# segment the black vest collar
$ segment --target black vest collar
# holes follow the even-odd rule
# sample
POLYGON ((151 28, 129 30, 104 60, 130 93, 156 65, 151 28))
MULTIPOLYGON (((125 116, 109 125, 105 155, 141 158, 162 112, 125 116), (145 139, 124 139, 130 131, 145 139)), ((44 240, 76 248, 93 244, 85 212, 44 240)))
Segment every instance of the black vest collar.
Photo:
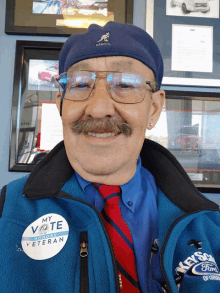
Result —
MULTIPOLYGON (((219 209, 218 205, 202 196, 189 178, 185 171, 173 155, 166 149, 160 145, 150 140, 145 140, 143 146, 141 153, 142 165, 151 172, 155 179, 157 185, 173 203, 185 212, 194 212, 208 209, 213 210, 217 210, 219 209)), ((51 196, 56 196, 64 184, 70 179, 74 172, 68 160, 63 141, 62 141, 43 159, 39 162, 31 173, 27 180, 23 190, 24 195, 29 199, 33 199, 51 196)))

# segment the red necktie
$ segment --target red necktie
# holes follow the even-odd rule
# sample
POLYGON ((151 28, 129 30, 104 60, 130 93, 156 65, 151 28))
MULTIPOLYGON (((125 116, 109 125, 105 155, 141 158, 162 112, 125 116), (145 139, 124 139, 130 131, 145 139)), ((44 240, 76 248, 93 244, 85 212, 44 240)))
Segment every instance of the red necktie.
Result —
POLYGON ((135 257, 133 247, 132 237, 129 229, 122 217, 119 205, 120 186, 116 186, 94 183, 94 185, 97 189, 105 201, 105 206, 101 214, 106 228, 110 237, 116 259, 118 272, 119 276, 120 290, 121 293, 140 293, 139 285, 138 280, 135 263, 135 257))

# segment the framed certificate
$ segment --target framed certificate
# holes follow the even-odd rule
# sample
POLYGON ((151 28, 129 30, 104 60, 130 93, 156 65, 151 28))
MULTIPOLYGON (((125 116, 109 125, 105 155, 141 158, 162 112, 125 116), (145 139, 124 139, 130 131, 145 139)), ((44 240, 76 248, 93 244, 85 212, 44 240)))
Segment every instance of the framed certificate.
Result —
POLYGON ((151 34, 161 50, 164 62, 164 77, 162 83, 164 85, 193 86, 200 88, 207 87, 214 91, 220 91, 220 54, 219 56, 220 36, 219 7, 219 0, 204 0, 200 1, 176 0, 169 0, 163 1, 155 0, 151 0, 147 2, 146 27, 147 32, 151 34))
POLYGON ((88 0, 39 0, 6 0, 6 12, 5 33, 10 34, 37 35, 51 35, 68 36, 74 33, 84 33, 91 23, 95 23, 102 26, 109 21, 115 21, 123 23, 133 23, 133 0, 102 0, 98 1, 88 0))

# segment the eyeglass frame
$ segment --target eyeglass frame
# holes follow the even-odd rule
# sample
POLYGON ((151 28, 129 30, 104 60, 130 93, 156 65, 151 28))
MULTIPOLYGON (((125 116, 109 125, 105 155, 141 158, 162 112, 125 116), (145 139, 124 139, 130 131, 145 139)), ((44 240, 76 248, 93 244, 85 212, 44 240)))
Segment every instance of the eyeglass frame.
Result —
MULTIPOLYGON (((101 76, 98 75, 97 77, 97 73, 103 72, 106 73, 122 73, 124 72, 114 71, 101 71, 83 70, 78 70, 84 72, 82 71, 90 72, 94 73, 96 77, 95 76, 95 81, 92 89, 90 93, 86 99, 80 100, 74 100, 68 99, 64 97, 65 95, 66 89, 64 90, 63 88, 63 96, 62 94, 61 100, 65 99, 73 102, 82 102, 87 100, 91 98, 90 97, 94 89, 96 82, 97 78, 101 76)), ((112 96, 111 91, 108 90, 113 101, 117 102, 115 103, 128 104, 137 104, 143 102, 143 101, 145 98, 146 91, 143 98, 141 101, 132 103, 127 103, 116 101, 112 96)), ((152 93, 154 93, 158 90, 152 84, 152 82, 145 80, 145 83, 150 86, 152 93)), ((58 83, 59 83, 60 77, 56 79, 58 83)), ((61 75, 65 73, 67 74, 67 72, 63 72, 61 75)), ((108 76, 106 75, 107 76, 103 77, 101 78, 105 78, 108 76)), ((63 87, 59 84, 60 86, 60 87, 64 88, 63 87)), ((138 74, 139 75, 143 77, 142 75, 138 74)))

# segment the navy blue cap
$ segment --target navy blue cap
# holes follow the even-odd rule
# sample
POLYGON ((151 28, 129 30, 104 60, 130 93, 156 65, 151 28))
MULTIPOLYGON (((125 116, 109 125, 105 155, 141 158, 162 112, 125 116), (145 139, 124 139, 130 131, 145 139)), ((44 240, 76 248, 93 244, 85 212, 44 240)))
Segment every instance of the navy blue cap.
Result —
POLYGON ((60 74, 67 71, 69 67, 81 60, 98 57, 107 56, 127 56, 139 60, 150 68, 154 72, 157 84, 157 90, 160 89, 163 75, 163 60, 159 49, 157 45, 150 35, 145 31, 131 24, 123 24, 111 21, 102 27, 96 24, 91 24, 88 29, 84 34, 72 34, 65 43, 60 53, 59 64, 59 72, 60 74))

